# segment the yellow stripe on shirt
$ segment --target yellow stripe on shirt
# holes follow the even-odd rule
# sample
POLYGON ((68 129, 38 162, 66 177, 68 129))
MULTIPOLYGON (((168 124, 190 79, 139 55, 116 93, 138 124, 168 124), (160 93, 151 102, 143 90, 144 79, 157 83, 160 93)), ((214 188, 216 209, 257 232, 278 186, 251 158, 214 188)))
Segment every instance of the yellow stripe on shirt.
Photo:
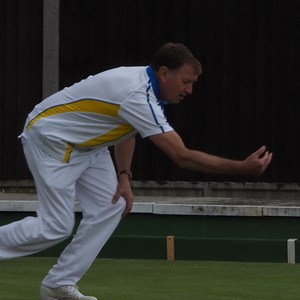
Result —
POLYGON ((83 99, 71 103, 59 105, 57 106, 51 107, 47 109, 38 115, 27 124, 27 129, 30 129, 33 124, 39 120, 53 115, 72 112, 83 112, 94 113, 108 116, 117 117, 120 107, 119 105, 105 102, 98 100, 83 99))
POLYGON ((115 128, 102 135, 89 140, 83 143, 77 145, 77 146, 82 147, 93 147, 101 145, 106 143, 109 142, 115 141, 123 137, 133 131, 134 129, 131 125, 127 124, 121 124, 115 128))

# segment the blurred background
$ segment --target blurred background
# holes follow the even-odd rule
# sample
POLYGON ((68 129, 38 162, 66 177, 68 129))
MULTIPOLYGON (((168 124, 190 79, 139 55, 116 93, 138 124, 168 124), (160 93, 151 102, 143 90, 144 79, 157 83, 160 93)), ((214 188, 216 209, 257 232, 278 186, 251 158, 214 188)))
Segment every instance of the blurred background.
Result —
POLYGON ((188 147, 229 158, 242 159, 262 145, 266 145, 274 154, 273 164, 261 177, 239 177, 207 175, 180 169, 148 141, 138 137, 136 150, 132 168, 135 180, 171 181, 217 181, 290 183, 299 182, 300 150, 300 103, 299 83, 300 73, 300 1, 294 0, 133 0, 26 0, 2 0, 0 4, 0 86, 1 90, 0 107, 0 180, 30 179, 31 175, 27 168, 20 142, 17 137, 22 130, 27 115, 35 105, 50 93, 81 80, 90 75, 118 66, 148 65, 153 55, 162 44, 169 41, 184 43, 203 64, 203 73, 194 87, 194 93, 179 105, 167 107, 166 114, 171 124, 181 136, 188 147))

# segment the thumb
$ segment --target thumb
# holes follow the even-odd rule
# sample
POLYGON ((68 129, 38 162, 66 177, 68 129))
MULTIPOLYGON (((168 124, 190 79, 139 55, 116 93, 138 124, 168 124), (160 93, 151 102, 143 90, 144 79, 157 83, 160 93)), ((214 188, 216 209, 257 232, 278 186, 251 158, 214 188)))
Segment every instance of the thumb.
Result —
POLYGON ((118 201, 121 196, 122 195, 118 192, 116 192, 113 197, 112 199, 112 203, 114 204, 118 202, 118 201))
POLYGON ((262 155, 266 150, 266 146, 263 146, 261 147, 255 152, 253 154, 258 156, 258 157, 262 155))

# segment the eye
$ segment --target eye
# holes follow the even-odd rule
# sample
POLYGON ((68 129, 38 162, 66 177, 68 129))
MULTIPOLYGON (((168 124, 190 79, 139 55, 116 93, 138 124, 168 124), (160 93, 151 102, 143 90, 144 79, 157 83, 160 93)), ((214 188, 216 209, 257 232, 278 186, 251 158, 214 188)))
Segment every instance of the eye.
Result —
POLYGON ((189 85, 193 85, 194 83, 194 81, 190 80, 184 80, 182 81, 183 85, 188 86, 189 85))
POLYGON ((188 80, 183 80, 183 84, 188 85, 194 82, 191 82, 193 81, 188 80))

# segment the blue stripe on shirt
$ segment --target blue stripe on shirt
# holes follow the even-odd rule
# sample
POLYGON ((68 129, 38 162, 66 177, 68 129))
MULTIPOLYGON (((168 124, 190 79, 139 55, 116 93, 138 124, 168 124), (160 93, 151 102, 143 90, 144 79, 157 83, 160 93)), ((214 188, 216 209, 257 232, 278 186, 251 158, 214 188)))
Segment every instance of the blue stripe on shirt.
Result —
POLYGON ((154 119, 156 123, 160 128, 163 133, 165 132, 165 131, 162 125, 160 125, 157 119, 151 103, 150 100, 149 89, 150 91, 151 85, 151 80, 149 77, 149 82, 148 80, 149 85, 146 91, 147 95, 147 101, 151 111, 154 119))

